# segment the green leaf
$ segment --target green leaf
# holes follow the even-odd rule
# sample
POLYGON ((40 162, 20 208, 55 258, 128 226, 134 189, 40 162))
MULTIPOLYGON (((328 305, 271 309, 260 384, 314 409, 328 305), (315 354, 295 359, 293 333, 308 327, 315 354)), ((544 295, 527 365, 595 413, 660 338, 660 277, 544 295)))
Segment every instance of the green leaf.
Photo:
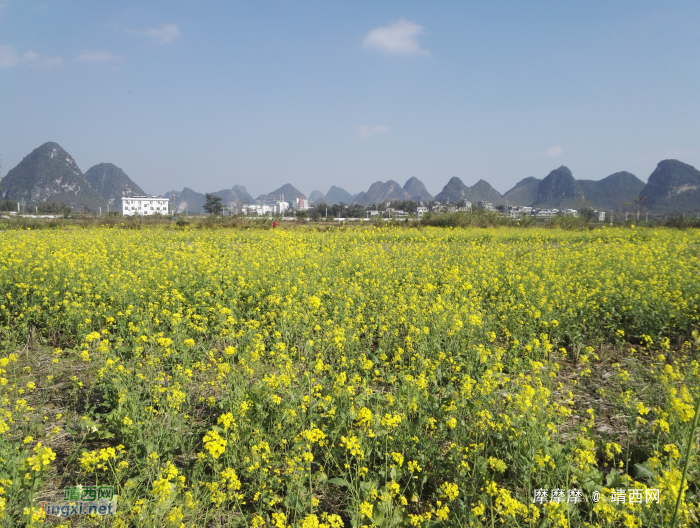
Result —
POLYGON ((340 478, 333 478, 326 481, 329 483, 338 486, 340 486, 349 487, 349 483, 344 479, 340 478))
POLYGON ((606 481, 607 487, 616 487, 620 486, 621 482, 621 478, 620 474, 616 469, 612 469, 608 475, 607 474, 606 481))
POLYGON ((653 482, 655 478, 655 474, 647 467, 641 464, 637 463, 633 465, 635 476, 640 479, 643 479, 649 482, 653 482))
POLYGON ((284 504, 288 509, 292 510, 303 511, 303 505, 299 503, 298 496, 294 493, 290 493, 285 497, 284 504))

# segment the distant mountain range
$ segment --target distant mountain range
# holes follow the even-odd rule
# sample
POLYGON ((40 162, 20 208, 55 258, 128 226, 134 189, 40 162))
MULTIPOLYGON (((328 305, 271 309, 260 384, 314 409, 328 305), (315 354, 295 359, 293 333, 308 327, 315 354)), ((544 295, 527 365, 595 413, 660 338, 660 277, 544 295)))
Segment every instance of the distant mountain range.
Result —
POLYGON ((503 203, 503 198, 500 193, 493 188, 489 183, 481 178, 477 183, 470 187, 465 185, 460 178, 453 176, 445 186, 441 192, 436 195, 435 199, 443 203, 456 203, 463 200, 468 201, 475 205, 480 201, 490 202, 495 206, 503 203))
POLYGON ((510 190, 504 194, 503 199, 512 205, 524 205, 545 208, 578 208, 585 206, 601 209, 608 209, 619 210, 626 207, 630 209, 646 184, 629 172, 618 172, 600 180, 576 180, 569 169, 563 166, 550 172, 543 180, 531 177, 520 181, 510 190))
MULTIPOLYGON (((202 213, 206 199, 205 193, 200 193, 186 187, 181 191, 172 191, 166 192, 163 196, 171 199, 171 210, 175 213, 190 213, 195 214, 202 213)), ((211 194, 221 197, 224 205, 229 210, 234 211, 238 211, 241 205, 247 203, 255 203, 255 201, 244 186, 237 185, 232 188, 213 192, 211 194)))
POLYGON ((82 209, 86 207, 94 210, 103 206, 106 212, 108 202, 96 189, 91 186, 72 157, 58 144, 50 142, 42 145, 25 157, 17 166, 10 170, 0 183, 2 198, 30 204, 62 202, 75 209, 82 209))
POLYGON ((411 200, 415 202, 429 202, 434 200, 434 198, 427 190, 425 186, 419 179, 415 177, 411 177, 405 184, 403 188, 410 197, 411 200))
POLYGON ((355 197, 345 190, 337 186, 333 185, 325 196, 321 191, 315 190, 310 194, 309 199, 316 204, 322 203, 331 204, 336 204, 343 203, 348 204, 354 201, 355 197))
POLYGON ((645 206, 660 210, 696 212, 700 207, 700 171, 689 165, 676 160, 664 160, 659 163, 646 184, 639 194, 639 198, 645 201, 645 206))
POLYGON ((128 196, 142 196, 147 194, 127 176, 122 169, 111 163, 101 163, 90 168, 84 175, 89 185, 99 193, 103 199, 107 201, 110 206, 114 206, 121 207, 121 198, 128 196))
POLYGON ((296 198, 306 199, 306 195, 297 189, 291 184, 287 183, 281 187, 272 191, 266 195, 262 195, 258 196, 258 200, 264 200, 266 196, 275 197, 283 197, 285 201, 290 202, 296 198))
MULTIPOLYGON (((617 172, 599 180, 577 180, 566 166, 560 166, 541 179, 532 176, 522 180, 502 195, 482 178, 469 187, 458 177, 452 177, 434 198, 419 179, 412 177, 402 186, 394 180, 374 182, 367 190, 354 195, 334 184, 325 195, 317 189, 308 196, 313 203, 375 205, 385 202, 398 201, 457 203, 463 200, 475 204, 480 201, 490 202, 495 206, 502 204, 547 208, 590 207, 607 210, 635 209, 636 205, 660 213, 682 212, 697 213, 700 209, 700 171, 678 160, 662 160, 645 183, 630 172, 617 172)), ((31 205, 61 202, 77 210, 121 209, 121 197, 146 194, 120 167, 110 163, 99 163, 83 174, 74 160, 60 145, 50 142, 42 145, 29 154, 0 181, 0 197, 31 205)), ((169 191, 163 195, 170 198, 174 212, 202 213, 206 195, 185 187, 182 191, 169 191)), ((211 193, 221 197, 228 208, 235 211, 243 204, 256 202, 244 186, 235 186, 211 193)), ((290 183, 257 198, 284 195, 285 200, 307 197, 290 183)))
POLYGON ((433 197, 427 190, 422 182, 415 177, 411 177, 403 187, 393 180, 386 182, 379 181, 372 184, 368 190, 354 195, 343 189, 333 185, 325 196, 318 190, 311 192, 310 199, 315 203, 337 204, 341 203, 350 204, 355 203, 365 206, 391 201, 405 201, 426 202, 433 201, 433 197))

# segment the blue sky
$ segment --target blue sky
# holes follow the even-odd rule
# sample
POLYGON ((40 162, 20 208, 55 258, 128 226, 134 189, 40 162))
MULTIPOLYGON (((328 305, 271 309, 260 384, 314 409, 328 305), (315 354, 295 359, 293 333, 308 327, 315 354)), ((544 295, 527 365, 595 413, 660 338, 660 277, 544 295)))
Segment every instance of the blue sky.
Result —
POLYGON ((244 184, 254 196, 290 182, 306 193, 336 184, 355 194, 375 181, 419 177, 434 194, 454 175, 471 185, 483 177, 502 193, 526 176, 542 177, 563 163, 580 179, 598 179, 627 169, 645 181, 661 159, 675 158, 700 167, 700 2, 622 1, 611 2, 327 1, 78 1, 0 0, 0 150, 4 174, 46 140, 60 143, 84 171, 100 161, 116 163, 150 194, 189 186, 202 193, 244 184))

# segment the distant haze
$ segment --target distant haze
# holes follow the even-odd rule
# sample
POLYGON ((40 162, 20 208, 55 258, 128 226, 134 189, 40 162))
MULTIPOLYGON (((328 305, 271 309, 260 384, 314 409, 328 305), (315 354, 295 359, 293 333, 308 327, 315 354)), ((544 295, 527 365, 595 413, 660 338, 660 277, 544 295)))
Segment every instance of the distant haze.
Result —
POLYGON ((614 173, 629 172, 645 182, 660 160, 676 159, 700 168, 700 98, 696 95, 700 80, 700 3, 635 0, 577 2, 270 2, 266 1, 204 2, 177 0, 166 2, 108 2, 9 0, 0 2, 0 152, 3 176, 39 145, 54 141, 72 155, 83 172, 102 163, 113 163, 149 194, 189 188, 199 193, 244 186, 253 198, 289 183, 308 197, 315 189, 327 194, 333 184, 353 195, 368 191, 376 181, 403 183, 415 176, 434 197, 455 176, 471 189, 484 179, 501 195, 529 176, 543 179, 555 168, 566 165, 579 180, 600 180, 614 173))

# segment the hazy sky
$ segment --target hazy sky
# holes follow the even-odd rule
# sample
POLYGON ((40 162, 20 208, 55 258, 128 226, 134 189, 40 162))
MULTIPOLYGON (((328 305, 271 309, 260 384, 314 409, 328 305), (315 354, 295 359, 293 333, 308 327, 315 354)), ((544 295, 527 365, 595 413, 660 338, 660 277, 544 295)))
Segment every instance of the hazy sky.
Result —
POLYGON ((544 1, 540 2, 400 1, 254 1, 0 0, 0 151, 4 174, 35 148, 47 141, 59 142, 85 171, 97 162, 114 162, 150 194, 189 186, 202 193, 244 184, 254 196, 290 182, 306 193, 336 184, 355 194, 378 180, 420 178, 434 194, 454 175, 471 185, 483 177, 503 193, 524 176, 542 177, 563 163, 580 179, 598 179, 625 169, 646 180, 660 159, 675 158, 700 167, 700 1, 544 1))

